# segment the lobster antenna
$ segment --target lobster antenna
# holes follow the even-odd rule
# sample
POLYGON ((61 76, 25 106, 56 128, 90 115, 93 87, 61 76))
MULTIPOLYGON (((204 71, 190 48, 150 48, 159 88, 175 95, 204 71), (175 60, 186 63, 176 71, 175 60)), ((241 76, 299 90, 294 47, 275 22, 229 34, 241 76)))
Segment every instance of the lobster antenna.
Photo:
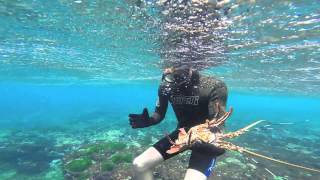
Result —
POLYGON ((242 151, 254 156, 255 156, 265 159, 275 162, 277 162, 281 164, 284 164, 289 166, 298 168, 311 171, 320 173, 320 170, 316 169, 310 168, 303 166, 290 163, 280 160, 274 159, 273 158, 262 155, 248 150, 246 149, 242 149, 242 151))

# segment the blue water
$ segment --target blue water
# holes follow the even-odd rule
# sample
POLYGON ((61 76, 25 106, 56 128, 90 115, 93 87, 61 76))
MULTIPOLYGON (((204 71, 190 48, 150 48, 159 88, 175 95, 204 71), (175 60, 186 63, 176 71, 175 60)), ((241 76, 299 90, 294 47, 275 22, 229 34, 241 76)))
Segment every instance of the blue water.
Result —
MULTIPOLYGON (((127 124, 127 115, 132 112, 139 112, 145 107, 153 110, 158 94, 157 95, 157 85, 147 84, 97 85, 50 85, 10 84, 1 84, 0 92, 2 96, 0 107, 1 117, 1 127, 20 125, 28 127, 34 127, 46 125, 62 124, 70 120, 76 119, 87 113, 96 113, 108 121, 109 117, 113 117, 112 121, 116 120, 124 124, 127 124)), ((244 116, 240 123, 246 123, 255 120, 264 119, 274 123, 279 122, 287 122, 302 123, 307 120, 310 123, 317 123, 319 115, 320 99, 300 96, 268 95, 259 95, 233 91, 229 92, 228 106, 235 108, 235 116, 240 115, 244 116)), ((92 119, 97 118, 93 116, 92 119)))
MULTIPOLYGON (((134 1, 115 0, 97 1, 78 1, 0 0, 0 155, 0 179, 63 179, 63 157, 83 145, 101 140, 133 141, 142 145, 137 153, 149 147, 141 139, 153 132, 155 140, 163 136, 163 131, 169 131, 175 128, 176 120, 170 107, 165 119, 159 126, 143 130, 132 130, 128 124, 128 113, 139 113, 145 107, 153 111, 157 98, 157 87, 160 82, 161 73, 169 57, 178 62, 172 48, 166 46, 168 35, 164 27, 166 19, 158 6, 152 1, 140 6, 134 1), (34 145, 43 143, 36 153, 40 158, 36 158, 28 152, 22 153, 12 149, 23 148, 25 144, 34 145)), ((307 1, 245 1, 241 3, 232 0, 230 6, 239 5, 227 15, 222 15, 222 21, 226 24, 217 35, 223 43, 211 44, 224 53, 212 55, 211 50, 201 63, 209 66, 201 69, 204 74, 215 76, 225 81, 229 89, 228 108, 233 107, 235 111, 226 124, 226 130, 231 132, 257 120, 267 120, 263 124, 233 143, 294 163, 320 169, 319 145, 320 139, 320 92, 320 2, 309 0, 307 1), (219 60, 216 66, 212 66, 214 60, 219 60)), ((239 168, 225 159, 229 172, 221 166, 214 178, 235 179, 232 174, 248 173, 253 179, 276 178, 264 169, 270 170, 278 176, 290 179, 320 179, 320 174, 294 170, 285 166, 257 160, 257 170, 253 171, 239 168)), ((226 157, 236 157, 242 161, 249 160, 229 153, 226 157)), ((208 48, 199 45, 199 51, 208 48)), ((183 177, 184 170, 178 176, 183 177)))

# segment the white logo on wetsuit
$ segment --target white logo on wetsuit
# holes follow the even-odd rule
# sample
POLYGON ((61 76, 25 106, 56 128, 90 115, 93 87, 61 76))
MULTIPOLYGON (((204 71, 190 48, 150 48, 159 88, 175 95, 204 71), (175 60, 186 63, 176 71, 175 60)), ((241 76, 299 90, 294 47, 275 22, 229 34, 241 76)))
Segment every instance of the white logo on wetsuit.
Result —
POLYGON ((182 104, 191 105, 198 105, 199 97, 200 96, 172 96, 171 99, 172 104, 179 105, 184 105, 182 104))

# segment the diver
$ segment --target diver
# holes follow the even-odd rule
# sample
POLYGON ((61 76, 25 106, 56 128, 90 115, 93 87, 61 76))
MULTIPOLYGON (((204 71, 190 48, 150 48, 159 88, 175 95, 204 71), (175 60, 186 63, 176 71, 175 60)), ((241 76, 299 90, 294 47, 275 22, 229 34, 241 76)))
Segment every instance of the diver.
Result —
MULTIPOLYGON (((223 115, 226 111, 227 92, 227 88, 224 82, 213 77, 202 75, 196 70, 184 65, 177 67, 166 68, 163 73, 162 80, 159 86, 158 93, 158 100, 154 112, 150 117, 147 108, 144 108, 142 114, 129 114, 129 121, 132 128, 145 128, 159 123, 164 119, 169 101, 172 106, 178 121, 177 128, 168 136, 174 141, 178 136, 178 129, 183 127, 187 130, 193 126, 203 123, 208 119, 217 119, 223 115)), ((192 152, 190 158, 188 168, 185 176, 185 180, 205 180, 212 174, 216 161, 216 157, 223 154, 225 150, 206 143, 196 143, 191 148, 192 152)), ((165 153, 172 145, 168 138, 164 137, 133 160, 133 166, 138 180, 142 180, 153 179, 151 168, 164 161, 180 153, 172 154, 165 153)))

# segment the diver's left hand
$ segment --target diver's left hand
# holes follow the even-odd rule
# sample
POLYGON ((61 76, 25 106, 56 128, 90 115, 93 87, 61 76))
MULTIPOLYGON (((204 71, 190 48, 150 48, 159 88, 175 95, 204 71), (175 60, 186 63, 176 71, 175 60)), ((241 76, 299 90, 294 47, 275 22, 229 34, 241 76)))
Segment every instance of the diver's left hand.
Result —
POLYGON ((214 145, 210 143, 206 143, 199 141, 195 142, 191 147, 191 150, 193 150, 203 153, 215 156, 219 156, 225 153, 225 149, 224 149, 217 147, 214 145))

